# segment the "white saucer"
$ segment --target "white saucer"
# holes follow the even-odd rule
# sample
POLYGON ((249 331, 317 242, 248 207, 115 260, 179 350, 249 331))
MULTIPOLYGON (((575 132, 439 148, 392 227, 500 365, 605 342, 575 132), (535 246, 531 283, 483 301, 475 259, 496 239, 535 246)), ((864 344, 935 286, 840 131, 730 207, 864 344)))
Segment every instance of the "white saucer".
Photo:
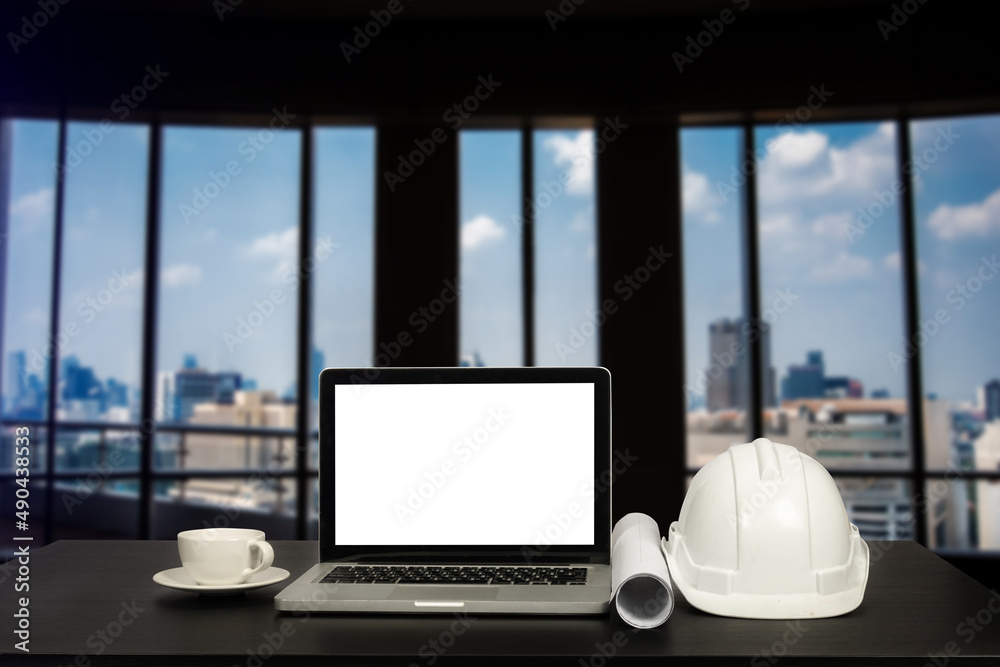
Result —
POLYGON ((161 585, 174 589, 195 592, 205 595, 211 595, 220 596, 231 595, 271 585, 283 581, 289 577, 290 573, 285 569, 273 567, 252 576, 244 583, 240 584, 216 585, 199 585, 183 567, 178 567, 159 572, 153 576, 153 581, 161 585))

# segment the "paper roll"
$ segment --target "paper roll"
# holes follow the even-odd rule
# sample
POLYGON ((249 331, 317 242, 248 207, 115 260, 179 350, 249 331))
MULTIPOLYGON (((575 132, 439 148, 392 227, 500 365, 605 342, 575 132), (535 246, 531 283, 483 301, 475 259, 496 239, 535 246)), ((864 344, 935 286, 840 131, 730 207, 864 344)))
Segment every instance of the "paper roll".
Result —
POLYGON ((646 629, 659 626, 668 619, 674 609, 674 598, 666 562, 660 547, 660 533, 656 523, 650 516, 640 513, 632 513, 623 517, 615 526, 612 533, 612 595, 618 612, 622 619, 634 627, 646 629))

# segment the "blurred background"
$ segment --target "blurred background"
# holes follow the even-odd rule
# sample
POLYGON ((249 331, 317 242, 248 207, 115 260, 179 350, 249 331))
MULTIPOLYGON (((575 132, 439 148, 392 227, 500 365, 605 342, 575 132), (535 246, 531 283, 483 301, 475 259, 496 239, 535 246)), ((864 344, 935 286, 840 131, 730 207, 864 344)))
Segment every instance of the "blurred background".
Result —
POLYGON ((974 3, 723 1, 562 0, 550 2, 188 0, 152 5, 112 0, 5 2, 0 19, 6 38, 0 69, 0 489, 3 495, 0 549, 10 555, 13 534, 32 534, 39 543, 68 538, 168 538, 191 527, 253 525, 277 540, 316 538, 317 374, 328 366, 443 365, 604 365, 613 373, 614 448, 638 458, 615 487, 614 519, 634 510, 649 513, 665 528, 677 515, 690 476, 729 446, 762 435, 809 453, 835 474, 850 517, 870 544, 915 539, 991 586, 1000 567, 1000 265, 1000 59, 993 22, 974 3), (30 431, 30 520, 22 530, 13 500, 19 484, 18 426, 30 431))

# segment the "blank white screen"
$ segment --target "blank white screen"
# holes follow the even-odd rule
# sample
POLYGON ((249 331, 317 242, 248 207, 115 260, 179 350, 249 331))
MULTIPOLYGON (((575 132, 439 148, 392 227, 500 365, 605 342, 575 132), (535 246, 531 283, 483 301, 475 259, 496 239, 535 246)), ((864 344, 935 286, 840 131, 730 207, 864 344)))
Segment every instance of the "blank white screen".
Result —
POLYGON ((523 383, 519 384, 343 385, 335 386, 335 541, 338 546, 391 545, 592 545, 594 541, 594 385, 589 383, 523 383))

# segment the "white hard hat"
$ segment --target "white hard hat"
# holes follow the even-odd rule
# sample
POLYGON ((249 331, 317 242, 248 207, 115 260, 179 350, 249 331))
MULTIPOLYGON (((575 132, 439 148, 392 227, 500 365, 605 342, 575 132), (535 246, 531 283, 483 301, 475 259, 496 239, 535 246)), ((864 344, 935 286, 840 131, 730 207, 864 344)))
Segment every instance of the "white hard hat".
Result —
POLYGON ((690 604, 703 611, 724 616, 770 619, 820 618, 841 615, 857 608, 862 600, 868 577, 869 551, 856 526, 850 523, 836 483, 823 465, 793 447, 760 438, 751 443, 736 445, 704 466, 693 479, 684 500, 678 521, 672 523, 662 545, 671 577, 690 604))

